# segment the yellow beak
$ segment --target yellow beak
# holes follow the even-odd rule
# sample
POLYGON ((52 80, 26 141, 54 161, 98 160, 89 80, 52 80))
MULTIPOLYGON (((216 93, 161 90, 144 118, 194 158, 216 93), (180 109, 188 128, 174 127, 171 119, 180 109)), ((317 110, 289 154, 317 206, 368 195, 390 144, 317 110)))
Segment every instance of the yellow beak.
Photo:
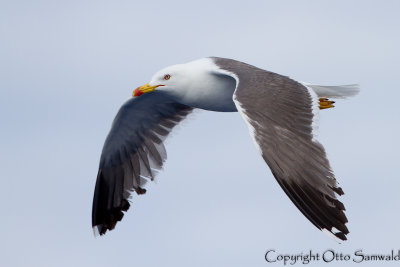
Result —
POLYGON ((164 85, 160 85, 150 86, 148 83, 144 85, 137 88, 133 91, 132 96, 135 97, 142 95, 142 94, 154 91, 157 87, 162 86, 164 85))

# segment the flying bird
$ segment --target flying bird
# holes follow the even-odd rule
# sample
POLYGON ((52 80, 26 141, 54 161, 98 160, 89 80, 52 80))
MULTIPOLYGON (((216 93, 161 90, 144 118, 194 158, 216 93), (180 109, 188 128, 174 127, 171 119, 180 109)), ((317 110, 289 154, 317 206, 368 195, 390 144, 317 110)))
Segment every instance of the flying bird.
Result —
POLYGON ((147 192, 143 185, 149 180, 153 180, 167 158, 163 142, 174 127, 195 109, 200 109, 221 112, 239 112, 248 126, 252 138, 256 147, 282 189, 305 217, 319 229, 332 234, 340 240, 345 240, 349 231, 346 225, 345 206, 337 199, 344 191, 339 187, 323 147, 316 139, 316 129, 319 110, 334 107, 332 99, 345 98, 356 95, 359 91, 358 85, 331 86, 311 85, 235 60, 216 57, 209 57, 182 64, 170 66, 157 72, 148 83, 135 89, 132 97, 122 105, 113 122, 102 151, 94 194, 92 214, 92 227, 100 236, 115 228, 117 222, 121 220, 130 206, 131 193, 135 192, 140 195, 147 192))

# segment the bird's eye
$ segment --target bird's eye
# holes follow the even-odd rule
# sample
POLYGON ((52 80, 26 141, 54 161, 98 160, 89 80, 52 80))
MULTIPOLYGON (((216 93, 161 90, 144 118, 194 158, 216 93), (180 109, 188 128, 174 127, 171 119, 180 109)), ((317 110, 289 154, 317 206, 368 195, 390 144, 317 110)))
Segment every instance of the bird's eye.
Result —
POLYGON ((171 77, 171 75, 167 74, 165 75, 164 76, 164 80, 169 80, 171 77))

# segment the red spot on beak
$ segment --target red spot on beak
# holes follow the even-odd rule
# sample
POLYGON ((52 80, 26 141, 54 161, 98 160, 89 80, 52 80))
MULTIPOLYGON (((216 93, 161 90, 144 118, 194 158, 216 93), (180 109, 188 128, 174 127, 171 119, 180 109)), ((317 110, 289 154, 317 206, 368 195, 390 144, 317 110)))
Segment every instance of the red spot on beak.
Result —
POLYGON ((134 92, 134 97, 136 97, 142 95, 143 93, 140 89, 140 87, 139 87, 135 89, 134 92))

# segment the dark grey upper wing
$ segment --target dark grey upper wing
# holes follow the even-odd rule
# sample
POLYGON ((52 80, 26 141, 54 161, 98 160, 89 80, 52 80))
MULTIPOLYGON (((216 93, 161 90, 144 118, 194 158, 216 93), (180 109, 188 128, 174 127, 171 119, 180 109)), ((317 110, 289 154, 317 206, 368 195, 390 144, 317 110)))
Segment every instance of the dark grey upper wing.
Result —
POLYGON ((286 77, 272 73, 244 66, 240 68, 248 73, 235 73, 239 83, 234 95, 235 102, 238 109, 248 123, 254 139, 262 154, 263 158, 270 168, 274 176, 282 188, 296 206, 317 228, 329 231, 340 239, 346 240, 346 236, 349 232, 346 226, 347 219, 344 213, 344 205, 337 199, 335 193, 342 196, 343 192, 337 184, 324 150, 321 144, 313 140, 312 131, 312 123, 313 117, 311 96, 306 87, 286 77))
POLYGON ((129 100, 121 107, 113 122, 112 127, 106 139, 102 152, 94 195, 92 214, 92 226, 102 235, 108 230, 112 230, 123 217, 123 211, 127 211, 130 205, 128 199, 133 191, 140 195, 147 191, 141 187, 147 181, 143 177, 153 179, 157 171, 161 169, 166 157, 165 149, 162 142, 176 124, 192 111, 191 107, 177 103, 158 92, 152 92, 129 100))

